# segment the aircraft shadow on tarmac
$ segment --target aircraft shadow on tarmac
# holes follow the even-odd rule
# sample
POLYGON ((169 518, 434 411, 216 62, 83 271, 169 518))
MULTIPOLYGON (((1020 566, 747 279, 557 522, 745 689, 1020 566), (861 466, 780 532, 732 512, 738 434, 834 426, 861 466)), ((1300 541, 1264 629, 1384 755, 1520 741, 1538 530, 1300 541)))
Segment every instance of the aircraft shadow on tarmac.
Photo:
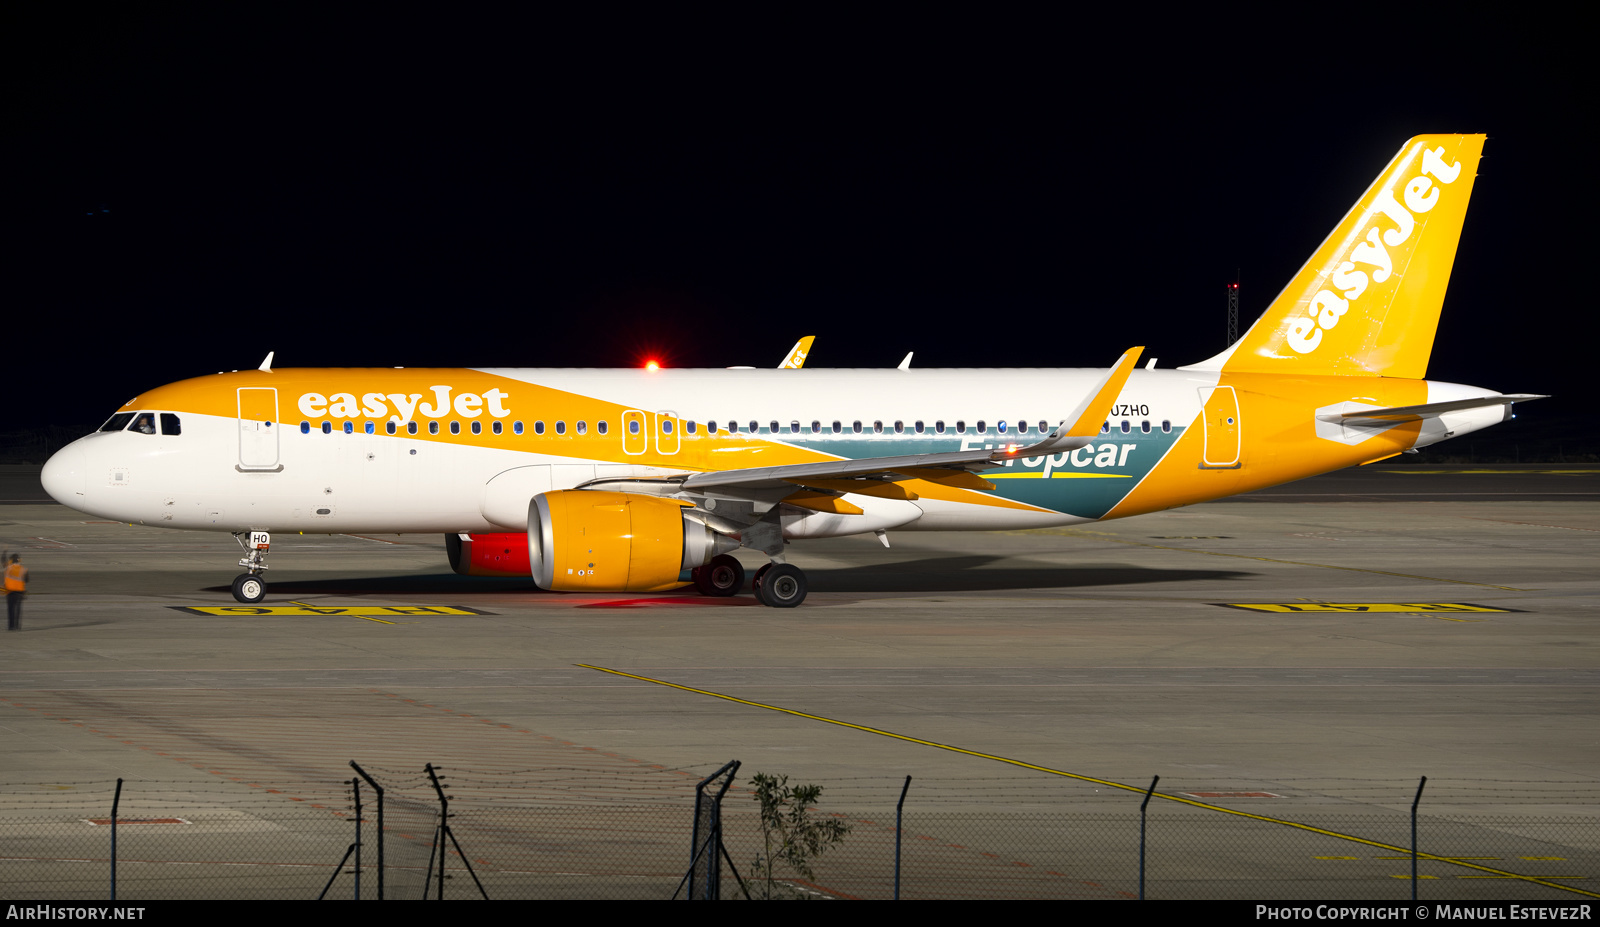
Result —
MULTIPOLYGON (((1010 558, 990 556, 963 556, 834 568, 808 568, 806 572, 812 592, 876 593, 982 592, 986 591, 1075 588, 1241 579, 1255 575, 1244 571, 1160 569, 1111 564, 1048 565, 993 567, 989 565, 1010 558)), ((269 589, 274 599, 298 595, 375 595, 398 596, 433 594, 469 595, 541 592, 529 579, 464 577, 452 573, 271 582, 269 589)), ((228 592, 228 586, 207 587, 206 592, 228 592)))

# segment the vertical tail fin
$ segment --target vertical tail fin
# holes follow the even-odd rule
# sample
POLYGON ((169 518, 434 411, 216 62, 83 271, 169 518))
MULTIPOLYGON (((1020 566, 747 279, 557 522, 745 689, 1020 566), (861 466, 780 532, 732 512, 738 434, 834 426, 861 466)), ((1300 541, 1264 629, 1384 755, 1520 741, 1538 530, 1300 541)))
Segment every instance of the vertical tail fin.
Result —
POLYGON ((1423 135, 1410 139, 1253 326, 1228 351, 1186 369, 1345 375, 1377 375, 1417 379, 1424 378, 1485 135, 1423 135))

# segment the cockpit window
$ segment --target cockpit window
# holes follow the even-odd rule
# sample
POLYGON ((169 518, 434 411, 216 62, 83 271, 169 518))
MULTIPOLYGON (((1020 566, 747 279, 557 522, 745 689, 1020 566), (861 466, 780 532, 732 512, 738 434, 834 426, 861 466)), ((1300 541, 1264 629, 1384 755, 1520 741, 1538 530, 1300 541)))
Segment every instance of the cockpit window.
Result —
POLYGON ((166 436, 176 436, 181 434, 181 426, 179 418, 176 414, 170 413, 160 413, 161 433, 166 436))
POLYGON ((115 432, 123 430, 133 418, 135 413, 129 412, 115 413, 99 430, 103 432, 115 432))
POLYGON ((151 435, 157 434, 155 414, 148 412, 135 413, 135 418, 128 431, 151 435))

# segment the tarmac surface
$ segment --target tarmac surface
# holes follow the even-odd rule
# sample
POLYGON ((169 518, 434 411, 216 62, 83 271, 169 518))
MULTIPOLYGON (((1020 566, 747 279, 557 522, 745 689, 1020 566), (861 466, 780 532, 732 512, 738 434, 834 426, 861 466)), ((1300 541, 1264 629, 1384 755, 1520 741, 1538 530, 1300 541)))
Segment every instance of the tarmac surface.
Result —
POLYGON ((681 800, 694 781, 728 760, 827 787, 834 801, 891 809, 905 775, 943 811, 1134 810, 1154 774, 1165 796, 1204 794, 1203 805, 1285 817, 1406 810, 1423 774, 1434 811, 1600 817, 1600 468, 1579 465, 1360 468, 1222 502, 1078 528, 980 534, 891 532, 889 550, 870 537, 793 543, 789 556, 811 579, 810 598, 799 610, 762 609, 749 594, 713 601, 690 594, 555 595, 518 580, 480 580, 450 574, 440 536, 274 536, 267 606, 304 606, 308 614, 195 614, 182 608, 236 607, 227 591, 239 553, 230 537, 106 523, 39 499, 26 467, 0 469, 0 537, 33 571, 22 630, 0 638, 0 792, 107 779, 332 793, 354 759, 374 768, 516 771, 519 801, 681 800), (1410 611, 1308 610, 1322 603, 1403 605, 1410 611), (1240 604, 1295 605, 1296 611, 1256 611, 1240 604), (447 606, 479 612, 455 615, 416 609, 447 606), (351 606, 400 607, 356 616, 351 606))

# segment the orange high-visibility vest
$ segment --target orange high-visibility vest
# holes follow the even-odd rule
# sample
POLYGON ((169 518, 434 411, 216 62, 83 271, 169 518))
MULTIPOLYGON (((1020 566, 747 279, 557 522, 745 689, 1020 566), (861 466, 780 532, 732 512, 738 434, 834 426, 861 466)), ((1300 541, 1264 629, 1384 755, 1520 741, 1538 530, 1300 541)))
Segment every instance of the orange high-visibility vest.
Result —
POLYGON ((13 563, 6 567, 4 585, 7 592, 25 592, 26 569, 19 563, 13 563))

